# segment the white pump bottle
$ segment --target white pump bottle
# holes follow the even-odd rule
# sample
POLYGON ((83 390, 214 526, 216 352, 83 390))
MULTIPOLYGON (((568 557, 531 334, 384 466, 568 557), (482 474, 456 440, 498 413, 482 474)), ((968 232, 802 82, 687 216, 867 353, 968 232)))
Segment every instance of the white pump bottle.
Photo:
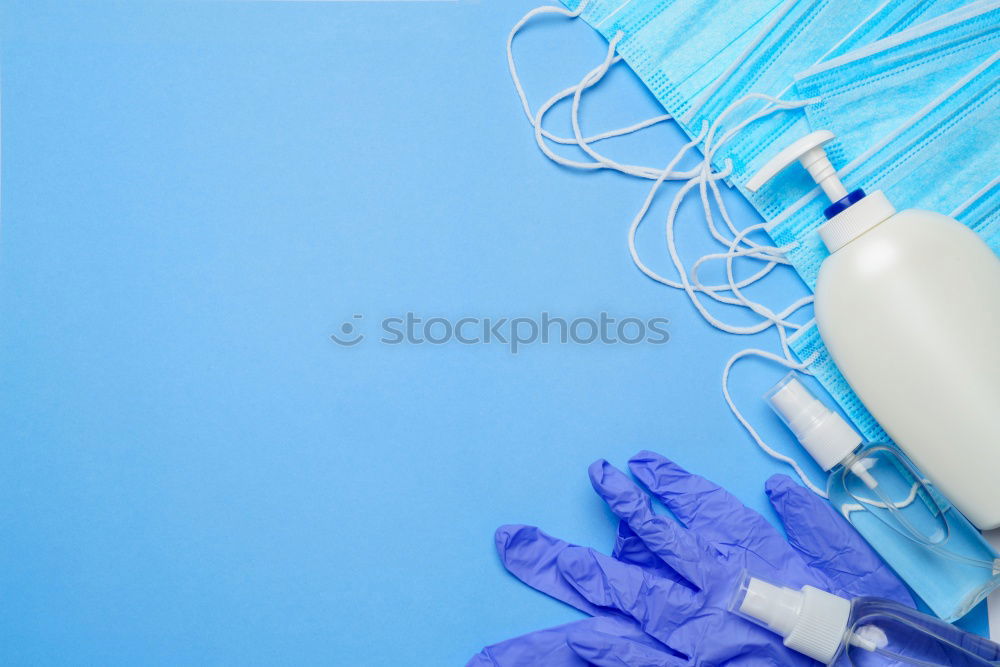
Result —
MULTIPOLYGON (((798 159, 833 202, 826 212, 828 220, 818 232, 831 254, 821 265, 815 292, 815 314, 819 332, 834 362, 875 419, 936 485, 979 529, 1000 528, 1000 260, 975 233, 948 215, 913 209, 897 212, 882 192, 846 191, 822 148, 835 135, 819 130, 800 139, 773 158, 746 185, 753 191, 798 159)), ((927 187, 947 187, 947 183, 930 183, 927 187)))

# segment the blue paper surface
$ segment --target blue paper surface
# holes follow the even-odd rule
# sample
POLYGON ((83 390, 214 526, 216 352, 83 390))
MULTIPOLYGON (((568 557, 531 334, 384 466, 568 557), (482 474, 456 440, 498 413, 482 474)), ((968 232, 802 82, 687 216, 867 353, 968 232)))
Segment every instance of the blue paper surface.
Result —
MULTIPOLYGON (((725 486, 770 518, 762 482, 783 467, 759 453, 724 405, 719 384, 724 361, 743 346, 774 348, 773 334, 737 339, 705 325, 683 295, 644 279, 627 255, 625 231, 648 186, 610 173, 582 174, 554 166, 537 151, 510 84, 503 47, 509 28, 534 2, 42 2, 2 3, 2 222, 0 252, 0 661, 6 664, 460 664, 484 644, 578 617, 577 613, 528 589, 501 570, 491 536, 501 523, 526 522, 578 543, 611 548, 615 522, 589 487, 585 467, 599 456, 621 464, 639 448, 655 449, 725 486), (668 318, 667 344, 530 343, 515 354, 503 344, 387 344, 379 342, 384 318, 537 318, 544 312, 560 318, 668 318), (347 324, 366 339, 351 348, 333 342, 347 324)), ((604 42, 585 25, 552 19, 529 28, 515 45, 534 106, 603 60, 604 42)), ((585 122, 593 133, 661 113, 630 72, 620 65, 584 104, 585 122)), ((733 371, 734 397, 777 448, 804 456, 759 399, 784 370, 750 360, 733 371)), ((684 141, 679 130, 666 124, 606 148, 639 164, 664 165, 684 141)), ((661 201, 639 239, 650 261, 666 271, 661 201)), ((687 257, 709 247, 694 205, 677 232, 687 257)), ((780 304, 803 288, 788 274, 753 293, 780 304)), ((735 195, 732 212, 741 227, 757 218, 735 195)), ((981 609, 966 627, 985 630, 981 609)))

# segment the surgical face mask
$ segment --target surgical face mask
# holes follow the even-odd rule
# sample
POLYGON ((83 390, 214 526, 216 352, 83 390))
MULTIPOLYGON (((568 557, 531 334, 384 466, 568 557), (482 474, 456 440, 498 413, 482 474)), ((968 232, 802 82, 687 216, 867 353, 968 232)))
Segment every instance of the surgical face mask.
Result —
POLYGON ((834 164, 846 164, 869 149, 874 138, 886 136, 943 92, 969 70, 971 65, 985 60, 1000 48, 1000 8, 994 2, 977 2, 915 28, 812 67, 796 76, 795 91, 800 98, 816 98, 816 102, 804 108, 810 127, 829 129, 837 138, 827 146, 827 152, 834 164))
MULTIPOLYGON (((839 137, 829 153, 835 164, 842 165, 868 151, 874 139, 885 136, 958 79, 968 68, 960 63, 984 58, 995 50, 1000 36, 997 30, 983 30, 992 21, 996 25, 996 2, 981 2, 964 9, 943 15, 902 32, 892 33, 900 25, 899 2, 884 4, 861 25, 866 36, 890 33, 889 37, 865 44, 837 58, 826 56, 818 63, 799 70, 791 97, 810 102, 802 111, 805 118, 787 126, 777 124, 782 118, 767 119, 747 128, 733 148, 736 171, 751 175, 792 140, 818 129, 828 129, 839 137)), ((757 194, 741 190, 767 220, 772 220, 803 192, 812 188, 805 173, 790 173, 757 194)), ((947 3, 922 3, 905 14, 908 20, 921 11, 924 18, 947 8, 947 3)), ((857 46, 859 28, 847 41, 857 46)), ((745 183, 745 179, 735 179, 738 185, 745 183)))
POLYGON ((860 25, 837 46, 826 55, 828 60, 839 57, 864 45, 903 31, 916 25, 965 6, 969 4, 969 0, 890 0, 882 4, 870 20, 866 21, 860 25))
MULTIPOLYGON (((848 188, 861 188, 867 192, 882 189, 890 200, 908 208, 918 208, 954 215, 982 235, 996 252, 1000 249, 988 202, 995 199, 995 148, 1000 129, 1000 65, 996 51, 966 61, 965 72, 898 127, 880 137, 871 136, 869 146, 838 172, 848 188)), ((816 187, 773 219, 767 231, 778 245, 792 245, 786 255, 806 283, 814 288, 820 264, 828 254, 816 231, 823 221, 824 198, 816 187)))
MULTIPOLYGON (((623 34, 618 50, 633 70, 670 113, 679 118, 688 112, 697 95, 712 85, 749 45, 767 18, 782 4, 782 0, 645 0, 593 0, 586 5, 581 17, 610 41, 618 32, 623 34)), ((567 6, 576 9, 582 2, 569 0, 567 6)))
MULTIPOLYGON (((825 61, 847 42, 862 44, 867 40, 884 37, 898 25, 897 4, 882 0, 842 2, 827 0, 792 0, 782 4, 768 18, 768 23, 724 75, 699 95, 685 118, 696 126, 706 120, 711 122, 722 116, 728 108, 749 93, 762 93, 778 98, 787 98, 791 88, 790 74, 825 61)), ((788 138, 800 137, 809 131, 802 110, 762 118, 741 128, 722 149, 720 155, 730 159, 734 168, 734 181, 741 186, 775 152, 789 143, 788 138)), ((754 105, 748 104, 734 112, 723 125, 723 131, 736 127, 755 112, 754 105)), ((742 191, 756 206, 761 207, 755 194, 742 191)))
MULTIPOLYGON (((830 55, 885 37, 912 23, 944 12, 956 5, 956 0, 926 0, 919 2, 896 0, 687 0, 595 0, 585 5, 581 17, 609 39, 622 35, 616 49, 668 111, 695 137, 706 123, 717 123, 716 139, 732 133, 709 157, 717 171, 732 164, 732 180, 740 186, 776 149, 790 142, 785 139, 807 133, 808 127, 802 109, 788 109, 746 122, 764 108, 764 101, 744 98, 752 92, 782 99, 789 91, 792 74, 828 59, 830 55)), ((567 0, 567 7, 578 8, 582 3, 567 0)), ((744 191, 756 206, 755 197, 744 191)))

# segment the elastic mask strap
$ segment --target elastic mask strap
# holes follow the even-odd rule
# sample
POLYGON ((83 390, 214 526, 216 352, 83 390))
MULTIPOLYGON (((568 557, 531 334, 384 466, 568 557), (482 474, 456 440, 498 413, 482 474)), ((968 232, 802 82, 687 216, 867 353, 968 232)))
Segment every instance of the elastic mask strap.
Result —
MULTIPOLYGON (((507 39, 506 48, 508 67, 516 90, 522 105, 525 114, 529 122, 533 122, 534 116, 519 77, 513 55, 512 47, 514 39, 525 26, 537 16, 547 14, 556 14, 573 19, 578 18, 589 4, 589 0, 583 0, 576 10, 569 10, 562 7, 547 5, 536 7, 524 15, 513 27, 507 39)), ((557 142, 559 139, 552 138, 557 142)))
MULTIPOLYGON (((666 228, 667 249, 679 277, 680 286, 687 294, 691 302, 706 321, 715 327, 728 333, 747 335, 755 334, 774 326, 795 328, 799 326, 782 320, 764 306, 759 306, 757 312, 765 318, 756 324, 747 326, 738 326, 727 323, 714 316, 701 301, 698 294, 703 293, 716 300, 726 302, 714 291, 705 290, 704 286, 693 284, 679 255, 676 243, 675 232, 677 215, 681 204, 688 193, 699 184, 699 179, 692 179, 684 184, 676 195, 669 211, 666 228)), ((727 289, 732 291, 734 282, 730 271, 730 281, 727 289)), ((732 254, 736 252, 734 243, 726 254, 732 254)))
MULTIPOLYGON (((700 171, 703 177, 703 205, 713 238, 723 244, 728 244, 730 240, 722 235, 714 224, 714 220, 704 187, 705 182, 711 188, 717 204, 730 231, 734 235, 738 233, 730 218, 723 202, 716 182, 722 178, 731 175, 731 164, 724 170, 725 174, 719 173, 706 177, 713 154, 737 132, 758 119, 780 110, 798 108, 813 103, 815 99, 800 101, 786 101, 759 94, 750 94, 733 103, 723 111, 709 129, 705 149, 705 158, 702 163, 700 171), (763 100, 772 103, 730 130, 713 146, 712 139, 720 123, 738 107, 753 100, 763 100)), ((757 259, 787 263, 784 258, 771 255, 750 256, 757 259)), ((706 124, 703 120, 702 131, 693 143, 697 145, 706 135, 706 124)), ((651 198, 650 195, 639 215, 644 214, 648 209, 651 198)), ((651 196, 658 188, 660 183, 654 183, 651 189, 651 196)), ((682 151, 690 150, 691 144, 682 147, 682 151)), ((747 240, 749 246, 757 245, 747 240)))
MULTIPOLYGON (((719 302, 745 307, 778 325, 796 330, 802 326, 785 320, 803 307, 813 302, 814 297, 810 295, 805 296, 794 302, 779 313, 775 313, 759 303, 746 298, 740 290, 765 276, 778 262, 770 260, 767 265, 751 277, 737 282, 734 271, 734 259, 738 257, 752 256, 759 251, 752 248, 737 249, 739 244, 747 234, 763 230, 766 224, 762 223, 745 228, 735 236, 726 252, 707 254, 698 259, 691 268, 691 283, 719 302), (697 278, 697 272, 700 266, 707 261, 725 259, 728 282, 725 289, 733 294, 733 298, 718 294, 713 288, 701 284, 697 278)), ((777 253, 781 253, 788 248, 770 248, 777 253)))
MULTIPOLYGON (((620 32, 611 42, 605 62, 590 72, 577 84, 557 93, 542 105, 537 112, 533 112, 527 98, 514 60, 512 47, 514 38, 533 18, 545 14, 556 14, 570 18, 577 18, 582 14, 589 0, 585 0, 573 11, 554 6, 542 6, 529 11, 512 29, 507 41, 507 51, 508 67, 524 113, 535 130, 536 142, 545 155, 551 160, 564 166, 580 169, 611 169, 637 177, 653 180, 659 177, 660 171, 655 168, 621 164, 594 151, 589 144, 639 131, 670 119, 672 115, 664 114, 650 118, 627 127, 615 129, 587 137, 583 137, 579 124, 578 113, 582 91, 599 83, 611 66, 621 61, 621 56, 614 56, 615 46, 624 37, 620 32), (544 116, 559 102, 573 95, 573 118, 574 138, 560 137, 543 128, 544 116), (597 161, 595 162, 581 162, 567 159, 555 153, 547 146, 546 141, 577 146, 597 161)), ((669 179, 689 178, 692 174, 687 171, 677 174, 666 174, 669 179)))
MULTIPOLYGON (((628 246, 631 257, 636 266, 646 275, 655 281, 675 289, 685 289, 682 283, 665 277, 652 270, 649 266, 645 264, 639 255, 636 243, 636 235, 639 227, 645 218, 658 191, 669 173, 675 168, 677 163, 694 147, 702 141, 707 133, 708 127, 706 122, 699 135, 684 145, 671 160, 669 164, 663 169, 659 178, 653 183, 640 209, 631 222, 628 233, 628 246)), ((711 177, 717 179, 725 178, 730 172, 726 170, 711 177)), ((723 290, 728 287, 724 285, 713 285, 711 289, 723 290)))
MULTIPOLYGON (((580 129, 579 118, 580 98, 584 89, 591 88, 603 79, 611 65, 621 62, 622 58, 615 55, 615 48, 624 35, 619 32, 610 42, 605 60, 596 68, 587 73, 579 83, 555 94, 539 108, 532 123, 535 130, 536 143, 541 151, 552 161, 567 167, 592 170, 609 169, 633 176, 653 180, 660 179, 661 170, 651 167, 622 164, 596 152, 589 146, 580 129), (592 157, 595 162, 582 162, 564 158, 551 150, 544 139, 544 117, 556 104, 570 96, 574 98, 571 108, 572 122, 575 136, 572 143, 592 157)), ((669 171, 662 175, 664 179, 675 180, 688 179, 694 175, 694 171, 677 172, 669 171)), ((645 121, 617 133, 617 137, 649 126, 651 122, 645 121)))
MULTIPOLYGON (((579 118, 579 111, 582 94, 585 89, 597 84, 606 74, 612 65, 619 63, 623 60, 622 56, 614 54, 625 34, 619 30, 610 42, 605 61, 585 78, 574 90, 571 111, 571 123, 577 145, 597 162, 608 168, 636 175, 645 174, 649 177, 650 169, 631 165, 623 165, 609 159, 595 151, 587 144, 591 143, 582 136, 579 118)), ((536 140, 541 126, 541 115, 539 115, 536 127, 536 140)), ((673 164, 663 177, 670 177, 673 173, 673 164)), ((652 174, 660 181, 660 175, 656 170, 652 170, 652 174)), ((647 120, 637 125, 649 126, 647 120)), ((661 117, 665 120, 672 117, 661 117)))
MULTIPOLYGON (((635 247, 635 232, 648 210, 660 182, 654 184, 641 210, 633 221, 629 235, 630 251, 636 264, 645 274, 666 285, 684 290, 692 303, 705 320, 717 328, 730 333, 748 335, 758 333, 772 326, 799 328, 785 318, 811 302, 811 297, 801 299, 779 314, 744 297, 739 290, 767 274, 774 266, 766 266, 748 281, 736 281, 731 260, 736 257, 749 257, 777 264, 786 248, 770 248, 754 244, 741 249, 741 244, 748 234, 763 227, 759 225, 741 232, 734 230, 734 239, 726 239, 712 226, 716 240, 728 246, 727 253, 707 255, 696 262, 694 269, 709 259, 726 258, 728 284, 722 288, 700 284, 695 273, 689 277, 677 250, 674 232, 678 210, 685 197, 692 188, 728 175, 731 170, 731 165, 721 173, 711 173, 709 166, 714 152, 746 125, 773 113, 806 105, 812 101, 785 101, 758 94, 751 94, 730 105, 715 121, 709 129, 705 141, 705 154, 700 175, 686 182, 676 194, 669 213, 666 228, 667 248, 680 280, 667 279, 650 269, 639 257, 635 247), (698 293, 704 293, 714 300, 730 305, 742 306, 762 316, 763 320, 755 325, 739 326, 729 324, 712 315, 701 302, 698 293), (768 105, 729 131, 717 142, 713 142, 714 134, 723 120, 739 106, 754 100, 766 100, 768 105), (733 297, 725 296, 722 291, 733 292, 733 297)), ((712 215, 706 196, 702 196, 707 218, 712 215)), ((717 203, 728 219, 722 199, 718 196, 717 203)), ((783 342, 783 348, 788 356, 787 347, 783 342)))

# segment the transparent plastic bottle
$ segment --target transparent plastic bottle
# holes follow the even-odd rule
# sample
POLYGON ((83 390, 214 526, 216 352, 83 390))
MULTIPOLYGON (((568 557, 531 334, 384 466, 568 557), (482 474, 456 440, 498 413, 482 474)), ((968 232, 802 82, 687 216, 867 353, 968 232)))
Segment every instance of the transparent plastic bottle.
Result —
POLYGON ((963 616, 1000 584, 1000 558, 975 527, 934 488, 908 458, 892 443, 862 444, 862 438, 839 415, 814 398, 792 373, 772 389, 767 396, 768 402, 823 469, 829 471, 827 489, 830 501, 936 615, 949 622, 963 616))
POLYGON ((797 590, 773 584, 746 574, 739 583, 730 608, 735 613, 783 637, 785 646, 827 665, 851 665, 857 667, 896 665, 943 665, 953 667, 984 667, 1000 665, 1000 645, 910 608, 885 599, 864 597, 848 600, 811 586, 805 586, 797 590))

